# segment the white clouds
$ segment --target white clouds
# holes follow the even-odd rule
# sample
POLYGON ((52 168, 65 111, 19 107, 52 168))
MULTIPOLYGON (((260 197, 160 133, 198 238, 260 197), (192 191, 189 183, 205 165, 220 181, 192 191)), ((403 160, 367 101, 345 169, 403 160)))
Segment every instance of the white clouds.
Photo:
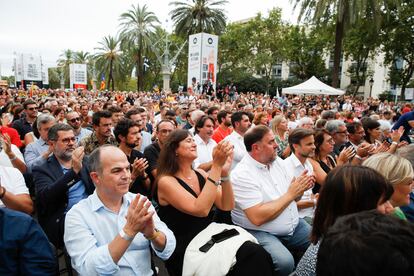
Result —
MULTIPOLYGON (((65 49, 81 50, 92 52, 102 38, 107 35, 115 35, 119 28, 119 16, 130 8, 132 4, 147 4, 148 8, 156 14, 163 26, 167 27, 166 19, 171 20, 168 14, 171 8, 168 4, 170 0, 87 0, 0 0, 0 62, 3 76, 12 74, 11 68, 13 61, 13 52, 22 52, 42 55, 44 62, 49 66, 53 66, 61 53, 65 49)), ((283 11, 283 19, 292 22, 296 22, 296 16, 292 14, 292 9, 288 0, 279 1, 261 0, 230 0, 225 7, 229 21, 234 21, 251 17, 260 12, 265 13, 273 7, 281 7, 283 11)), ((169 28, 172 22, 168 22, 169 28)))

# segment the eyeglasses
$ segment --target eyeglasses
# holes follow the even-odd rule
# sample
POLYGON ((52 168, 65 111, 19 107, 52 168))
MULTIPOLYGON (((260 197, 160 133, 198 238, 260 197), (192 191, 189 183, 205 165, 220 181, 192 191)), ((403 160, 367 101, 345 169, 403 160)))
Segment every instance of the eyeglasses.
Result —
POLYGON ((75 123, 77 121, 81 121, 80 117, 76 117, 78 118, 74 118, 69 120, 71 123, 75 123))
POLYGON ((29 108, 27 109, 31 111, 38 110, 38 107, 30 107, 32 108, 29 108))
POLYGON ((342 131, 340 132, 336 132, 336 134, 348 134, 348 131, 342 131))
POLYGON ((61 140, 61 142, 65 144, 69 144, 71 142, 75 143, 76 142, 76 138, 74 136, 72 137, 68 137, 61 140))

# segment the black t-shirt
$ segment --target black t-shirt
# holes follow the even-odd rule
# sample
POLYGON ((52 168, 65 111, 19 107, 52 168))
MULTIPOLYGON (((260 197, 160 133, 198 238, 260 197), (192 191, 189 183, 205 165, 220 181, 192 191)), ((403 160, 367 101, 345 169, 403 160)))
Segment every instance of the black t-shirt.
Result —
POLYGON ((157 169, 158 160, 160 153, 160 148, 157 141, 155 141, 155 142, 151 144, 144 149, 144 155, 148 162, 147 174, 149 174, 152 184, 154 180, 155 180, 151 172, 155 169, 157 169))
MULTIPOLYGON (((145 180, 142 176, 138 176, 130 188, 129 192, 142 194, 148 197, 150 196, 150 192, 145 186, 145 180)), ((130 156, 127 156, 128 160, 131 165, 131 173, 132 171, 132 165, 133 163, 136 159, 145 158, 143 154, 137 150, 133 149, 130 156)))

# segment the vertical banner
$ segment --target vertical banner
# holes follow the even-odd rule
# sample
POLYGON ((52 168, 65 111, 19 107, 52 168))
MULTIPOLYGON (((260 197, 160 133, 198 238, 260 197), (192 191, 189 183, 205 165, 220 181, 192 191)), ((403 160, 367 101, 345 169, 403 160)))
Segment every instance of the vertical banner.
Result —
POLYGON ((15 68, 15 76, 16 86, 21 88, 26 89, 32 85, 32 84, 38 87, 43 88, 42 77, 42 73, 41 56, 34 56, 31 54, 15 54, 14 66, 15 68))
POLYGON ((216 89, 217 62, 218 46, 218 36, 205 33, 200 33, 189 36, 188 72, 188 78, 187 83, 188 91, 196 93, 200 93, 204 84, 208 84, 213 86, 214 90, 216 89))
POLYGON ((70 70, 70 88, 73 89, 87 89, 87 65, 85 64, 70 64, 69 68, 70 70))

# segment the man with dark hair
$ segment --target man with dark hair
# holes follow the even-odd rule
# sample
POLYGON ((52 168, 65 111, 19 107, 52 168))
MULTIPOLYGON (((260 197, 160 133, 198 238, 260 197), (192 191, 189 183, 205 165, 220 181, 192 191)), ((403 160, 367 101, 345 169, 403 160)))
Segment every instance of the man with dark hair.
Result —
POLYGON ((38 109, 37 103, 31 99, 27 99, 23 104, 23 106, 25 114, 22 118, 17 120, 13 122, 12 127, 12 128, 16 129, 19 134, 23 144, 24 144, 24 138, 26 134, 33 131, 33 130, 32 126, 37 117, 38 109))
POLYGON ((220 110, 219 107, 215 106, 211 106, 213 107, 208 108, 207 112, 208 113, 206 114, 214 119, 214 126, 215 126, 214 128, 218 127, 218 119, 217 119, 219 111, 220 110))
POLYGON ((56 247, 60 247, 63 243, 63 233, 64 219, 65 215, 70 208, 82 199, 93 192, 94 187, 91 181, 86 167, 87 161, 84 157, 84 147, 79 147, 75 149, 76 141, 73 130, 69 125, 63 124, 56 124, 48 131, 48 142, 53 153, 49 158, 39 165, 33 168, 33 175, 34 179, 39 223, 46 233, 49 239, 56 247))
MULTIPOLYGON (((315 152, 314 135, 313 130, 302 128, 297 128, 290 133, 288 139, 292 154, 283 161, 283 163, 288 174, 290 181, 295 178, 300 176, 304 172, 309 175, 313 175, 314 170, 309 158, 313 157, 315 152)), ((313 193, 311 188, 305 191, 301 199, 297 202, 297 206, 299 214, 299 217, 304 219, 311 224, 314 213, 314 209, 316 208, 317 198, 313 193)))
POLYGON ((145 110, 136 109, 130 109, 125 115, 126 118, 130 119, 135 122, 139 125, 141 137, 142 137, 139 150, 142 154, 144 152, 145 148, 151 144, 152 142, 152 136, 149 132, 145 131, 145 123, 143 119, 141 114, 144 112, 145 114, 145 110))
POLYGON ((130 165, 124 153, 119 149, 108 144, 93 151, 90 157, 90 174, 96 187, 95 192, 86 199, 82 201, 69 211, 66 217, 64 238, 66 247, 76 271, 81 275, 152 275, 156 272, 151 270, 151 248, 157 256, 164 260, 168 259, 175 249, 176 241, 173 233, 159 218, 149 200, 141 195, 136 195, 128 192, 129 185, 131 180, 130 165))
POLYGON ((374 275, 412 275, 414 270, 414 225, 405 221, 389 215, 383 215, 374 210, 356 213, 338 218, 334 225, 330 228, 322 240, 318 253, 317 259, 316 274, 322 276, 332 276, 353 275, 357 276, 374 275))
POLYGON ((216 141, 216 143, 218 143, 223 140, 226 136, 230 135, 233 131, 231 127, 232 124, 231 119, 232 114, 230 111, 222 110, 218 113, 217 118, 219 125, 215 130, 213 134, 212 139, 216 141))
POLYGON ((194 140, 197 146, 197 157, 194 161, 194 167, 199 168, 207 172, 211 169, 213 157, 212 159, 213 148, 218 144, 212 139, 214 128, 214 119, 206 115, 204 115, 195 123, 195 133, 194 140))
POLYGON ((272 130, 265 126, 256 126, 247 131, 244 137, 245 146, 248 153, 244 157, 231 173, 231 180, 235 197, 235 206, 231 214, 234 223, 247 229, 271 255, 276 271, 282 275, 289 275, 294 269, 294 259, 289 250, 304 252, 309 245, 309 239, 310 227, 304 220, 299 218, 295 200, 299 199, 305 191, 311 188, 314 183, 314 178, 304 173, 290 181, 281 159, 277 157, 276 149, 277 147, 272 130))
POLYGON ((126 154, 128 160, 131 165, 131 179, 132 183, 130 187, 129 191, 133 193, 139 193, 148 196, 150 195, 150 182, 147 174, 145 171, 148 166, 148 163, 145 158, 143 154, 139 151, 134 149, 135 147, 139 147, 141 142, 141 136, 140 131, 139 124, 135 122, 130 119, 122 119, 116 126, 114 130, 114 134, 119 144, 119 148, 126 154))
POLYGON ((86 155, 90 154, 94 149, 102 145, 107 144, 116 145, 118 144, 112 134, 112 115, 110 111, 102 110, 104 111, 99 111, 93 114, 92 120, 94 132, 90 136, 85 138, 81 140, 80 145, 84 147, 84 151, 86 155))
POLYGON ((83 139, 91 135, 92 133, 93 132, 88 129, 81 127, 81 123, 82 119, 78 112, 74 111, 66 113, 66 120, 68 125, 69 125, 73 128, 76 140, 77 144, 78 143, 83 139))
MULTIPOLYGON (((84 128, 91 128, 91 116, 89 116, 89 105, 86 103, 82 103, 80 107, 80 113, 82 121, 81 122, 81 126, 84 128)), ((92 104, 95 105, 96 103, 92 104)))
POLYGON ((234 146, 233 155, 233 159, 231 169, 233 170, 236 166, 242 159, 247 153, 243 138, 245 134, 251 126, 251 122, 249 118, 248 113, 240 111, 231 114, 231 121, 234 131, 223 140, 228 141, 234 146))
POLYGON ((0 275, 56 275, 57 264, 55 255, 46 236, 40 227, 33 218, 28 215, 6 208, 0 208, 0 231, 1 235, 0 244, 0 275))
POLYGON ((121 108, 117 106, 112 106, 108 108, 108 111, 111 112, 112 116, 111 115, 112 121, 113 126, 117 126, 115 125, 124 117, 124 113, 123 113, 121 108))
POLYGON ((171 132, 175 129, 175 125, 169 120, 161 120, 156 127, 156 136, 157 138, 155 142, 145 148, 144 155, 148 163, 147 173, 149 174, 152 184, 155 179, 157 175, 157 168, 158 160, 160 152, 168 137, 171 132))

